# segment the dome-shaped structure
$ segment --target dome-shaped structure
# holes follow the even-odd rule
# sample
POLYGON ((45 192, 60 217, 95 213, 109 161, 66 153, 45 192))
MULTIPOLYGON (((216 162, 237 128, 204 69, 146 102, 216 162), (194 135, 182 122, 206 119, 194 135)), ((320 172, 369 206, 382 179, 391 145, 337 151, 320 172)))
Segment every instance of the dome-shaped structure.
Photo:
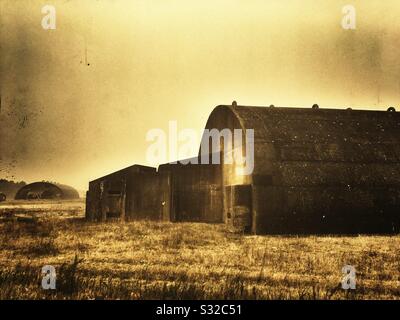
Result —
POLYGON ((36 182, 24 186, 16 193, 15 198, 16 200, 25 199, 78 199, 79 195, 77 191, 73 188, 69 186, 65 185, 46 182, 36 182))

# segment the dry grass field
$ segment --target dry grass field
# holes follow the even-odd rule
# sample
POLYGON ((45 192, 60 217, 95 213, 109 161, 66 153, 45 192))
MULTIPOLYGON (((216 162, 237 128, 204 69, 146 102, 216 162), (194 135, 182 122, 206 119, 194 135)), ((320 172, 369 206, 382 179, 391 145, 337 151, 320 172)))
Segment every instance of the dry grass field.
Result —
POLYGON ((0 299, 400 299, 400 236, 358 236, 354 237, 324 236, 294 237, 272 236, 247 236, 231 233, 222 225, 191 223, 170 223, 145 221, 124 223, 114 222, 99 224, 86 222, 83 218, 84 204, 80 202, 38 203, 14 203, 0 204, 0 299), (41 285, 41 268, 45 265, 54 265, 57 273, 56 290, 42 290, 41 285), (343 265, 353 265, 357 272, 356 290, 345 291, 341 288, 342 270, 343 265))

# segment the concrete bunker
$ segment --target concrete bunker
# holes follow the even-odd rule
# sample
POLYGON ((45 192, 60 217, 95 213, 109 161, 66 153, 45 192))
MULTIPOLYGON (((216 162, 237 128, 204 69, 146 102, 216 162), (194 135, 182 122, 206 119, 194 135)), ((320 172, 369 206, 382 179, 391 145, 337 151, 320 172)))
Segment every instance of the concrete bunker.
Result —
MULTIPOLYGON (((256 234, 309 234, 332 233, 343 234, 400 232, 400 115, 396 112, 313 108, 251 107, 234 104, 215 107, 207 122, 206 129, 254 129, 254 169, 251 174, 245 176, 236 174, 237 163, 203 164, 164 164, 157 169, 136 165, 90 182, 87 200, 86 218, 94 220, 104 220, 108 218, 135 219, 148 219, 176 221, 224 222, 240 230, 256 234)), ((218 153, 225 154, 224 145, 220 140, 218 153)), ((211 150, 200 150, 199 157, 207 153, 211 150)))

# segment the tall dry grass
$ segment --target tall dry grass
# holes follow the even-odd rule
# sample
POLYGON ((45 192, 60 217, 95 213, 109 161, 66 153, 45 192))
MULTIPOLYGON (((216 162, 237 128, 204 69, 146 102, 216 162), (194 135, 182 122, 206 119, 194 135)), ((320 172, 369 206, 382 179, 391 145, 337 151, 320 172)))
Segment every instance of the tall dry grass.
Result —
POLYGON ((30 216, 26 213, 27 219, 16 219, 9 215, 0 221, 0 299, 400 299, 400 236, 368 236, 348 237, 330 236, 316 237, 245 236, 228 232, 223 225, 187 223, 171 223, 142 221, 123 223, 116 222, 99 224, 86 222, 81 215, 70 218, 64 214, 58 215, 56 210, 43 216, 30 216), (355 266, 357 273, 357 290, 347 291, 341 288, 342 267, 349 264, 355 266), (54 265, 57 275, 56 290, 42 290, 41 285, 41 268, 45 265, 54 265))

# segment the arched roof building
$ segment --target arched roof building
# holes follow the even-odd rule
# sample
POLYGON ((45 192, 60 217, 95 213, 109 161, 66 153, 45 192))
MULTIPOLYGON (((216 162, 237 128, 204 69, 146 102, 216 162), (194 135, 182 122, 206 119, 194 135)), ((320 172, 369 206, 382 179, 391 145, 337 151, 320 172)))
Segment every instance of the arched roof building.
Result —
POLYGON ((47 182, 35 182, 26 185, 20 189, 18 191, 15 196, 15 200, 24 199, 79 199, 79 193, 73 188, 69 186, 65 185, 47 182))
POLYGON ((400 219, 400 114, 395 112, 347 110, 310 108, 249 107, 232 105, 215 107, 208 120, 206 128, 254 129, 254 172, 239 183, 230 166, 223 166, 224 208, 224 217, 232 216, 232 211, 243 204, 236 204, 234 199, 247 198, 248 209, 251 213, 251 228, 254 233, 339 233, 390 232, 399 227, 400 219), (241 191, 248 195, 239 196, 241 191), (247 192, 242 186, 247 186, 247 192))

